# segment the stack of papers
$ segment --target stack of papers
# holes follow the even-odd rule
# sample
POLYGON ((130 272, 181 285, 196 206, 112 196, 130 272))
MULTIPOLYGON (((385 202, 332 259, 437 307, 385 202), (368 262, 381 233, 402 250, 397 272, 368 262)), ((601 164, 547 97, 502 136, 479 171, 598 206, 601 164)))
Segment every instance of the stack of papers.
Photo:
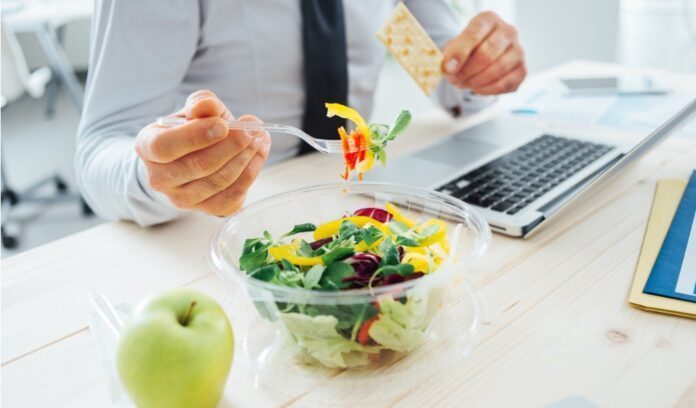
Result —
POLYGON ((694 219, 696 212, 696 170, 688 181, 682 180, 660 180, 657 184, 656 192, 637 267, 634 280, 629 297, 629 303, 642 309, 688 317, 696 318, 696 223, 694 219))
MULTIPOLYGON (((676 113, 693 99, 692 94, 674 92, 665 94, 651 95, 568 95, 553 85, 549 85, 548 89, 540 90, 514 96, 511 101, 512 107, 512 113, 520 115, 532 115, 541 120, 551 124, 598 126, 614 128, 646 134, 654 130, 676 113)), ((682 137, 696 139, 696 120, 691 120, 676 134, 682 137)))

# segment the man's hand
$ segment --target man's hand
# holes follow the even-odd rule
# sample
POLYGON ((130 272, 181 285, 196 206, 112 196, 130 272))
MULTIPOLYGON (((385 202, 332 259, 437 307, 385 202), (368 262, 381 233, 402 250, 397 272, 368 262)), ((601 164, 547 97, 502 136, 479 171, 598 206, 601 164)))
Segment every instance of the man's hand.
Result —
MULTIPOLYGON (((137 136, 136 150, 147 168, 151 187, 155 190, 164 193, 175 206, 184 209, 192 209, 219 216, 229 215, 239 210, 243 204, 247 191, 259 173, 269 153, 271 141, 266 131, 229 130, 225 122, 234 117, 211 91, 199 91, 190 95, 184 108, 175 115, 190 119, 186 124, 175 127, 162 127, 154 123, 143 128, 137 136)), ((261 122, 258 118, 245 114, 239 120, 261 122)))
POLYGON ((463 88, 467 88, 480 95, 491 95, 512 92, 517 89, 526 76, 526 70, 523 49, 518 41, 516 29, 512 26, 506 23, 493 12, 483 12, 474 17, 464 31, 445 46, 443 52, 443 71, 446 75, 447 80, 454 85, 463 88))

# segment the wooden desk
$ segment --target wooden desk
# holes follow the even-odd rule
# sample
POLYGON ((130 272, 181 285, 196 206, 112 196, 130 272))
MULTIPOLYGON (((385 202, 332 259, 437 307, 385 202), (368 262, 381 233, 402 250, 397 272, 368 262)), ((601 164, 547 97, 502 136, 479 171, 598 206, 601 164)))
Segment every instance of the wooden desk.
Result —
MULTIPOLYGON (((470 277, 488 302, 489 318, 473 352, 463 364, 450 372, 409 385, 392 401, 395 406, 542 406, 572 395, 582 395, 600 406, 694 406, 696 402, 696 323, 692 320, 648 313, 630 307, 626 302, 657 178, 672 177, 686 178, 696 164, 696 142, 672 137, 609 184, 598 190, 572 214, 561 218, 528 241, 495 235, 490 250, 470 277)), ((97 288, 113 300, 136 299, 156 290, 184 285, 198 287, 219 298, 226 296, 219 279, 205 263, 209 237, 222 221, 193 214, 177 222, 151 229, 141 229, 129 223, 108 223, 2 261, 2 405, 9 407, 75 406, 106 406, 109 402, 107 383, 86 321, 90 309, 87 288, 97 288)), ((341 169, 335 158, 314 155, 266 169, 250 193, 250 200, 305 185, 336 180, 341 169)), ((225 398, 224 406, 307 406, 308 398, 301 389, 294 398, 279 399, 255 390, 242 362, 235 363, 225 398)), ((464 121, 454 121, 437 112, 417 120, 392 151, 400 155, 495 113, 487 112, 464 121)), ((530 79, 528 87, 560 72, 611 72, 621 68, 603 64, 573 63, 530 79)), ((660 74, 681 89, 696 86, 696 76, 660 74)), ((355 406, 360 406, 360 395, 345 396, 355 406)))

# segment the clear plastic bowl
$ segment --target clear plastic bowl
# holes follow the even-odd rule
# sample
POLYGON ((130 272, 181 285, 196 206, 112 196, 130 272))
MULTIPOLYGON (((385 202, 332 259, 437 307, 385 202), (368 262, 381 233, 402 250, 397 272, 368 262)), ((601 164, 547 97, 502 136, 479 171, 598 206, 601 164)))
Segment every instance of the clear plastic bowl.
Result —
MULTIPOLYGON (((354 184, 337 183, 306 188, 276 195, 249 205, 228 220, 212 239, 211 262, 216 270, 236 287, 244 289, 261 319, 272 324, 265 326, 266 334, 242 333, 247 354, 260 371, 282 364, 291 369, 302 367, 361 370, 366 366, 384 368, 402 360, 426 342, 441 341, 453 347, 452 336, 464 338, 474 333, 481 318, 479 302, 472 288, 466 283, 463 274, 485 251, 490 241, 490 230, 485 220, 462 201, 436 192, 402 185, 363 182, 354 184), (438 270, 421 278, 381 287, 341 291, 320 291, 286 287, 255 279, 240 271, 238 261, 246 239, 262 236, 265 230, 277 238, 295 225, 309 222, 318 225, 338 218, 364 207, 384 207, 387 201, 399 206, 404 215, 421 223, 432 218, 440 219, 447 224, 447 232, 451 245, 450 256, 438 270), (331 324, 340 312, 369 305, 388 304, 394 307, 390 313, 407 313, 392 320, 402 326, 390 337, 397 337, 389 346, 367 348, 359 344, 353 335, 336 339, 337 330, 332 330, 331 324), (313 313, 327 318, 313 319, 283 312, 292 304, 314 309, 313 313)), ((311 241, 311 233, 307 233, 306 239, 311 241)))

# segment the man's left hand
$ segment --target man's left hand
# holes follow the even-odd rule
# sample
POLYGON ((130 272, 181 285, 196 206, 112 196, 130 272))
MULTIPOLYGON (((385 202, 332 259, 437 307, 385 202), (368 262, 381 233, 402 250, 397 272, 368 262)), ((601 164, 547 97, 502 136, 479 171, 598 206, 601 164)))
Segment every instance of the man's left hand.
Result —
POLYGON ((502 20, 499 16, 492 12, 483 12, 474 17, 460 35, 452 40, 443 49, 443 71, 448 81, 457 87, 470 89, 474 92, 481 95, 492 95, 506 93, 515 91, 523 81, 527 73, 524 58, 524 52, 518 40, 516 28, 502 20))

